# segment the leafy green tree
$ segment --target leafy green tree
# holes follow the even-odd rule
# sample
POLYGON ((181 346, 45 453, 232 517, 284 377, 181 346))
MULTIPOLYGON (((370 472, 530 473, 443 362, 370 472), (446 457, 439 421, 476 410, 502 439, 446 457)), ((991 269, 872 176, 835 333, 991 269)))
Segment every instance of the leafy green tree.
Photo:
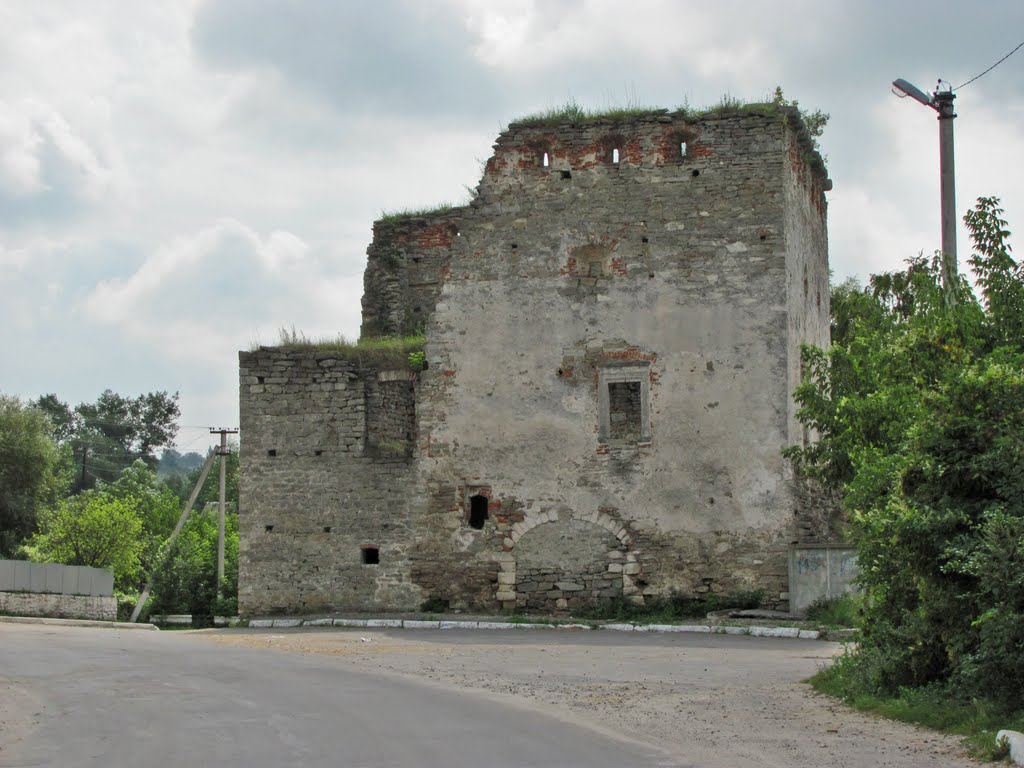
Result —
POLYGON ((68 454, 60 449, 51 436, 52 426, 43 411, 24 404, 17 398, 0 394, 0 555, 10 555, 19 542, 34 531, 40 511, 54 504, 68 486, 68 454))
POLYGON ((209 617, 215 614, 236 614, 237 608, 238 542, 238 515, 230 510, 225 519, 225 580, 221 587, 225 599, 219 606, 216 601, 217 516, 213 510, 193 512, 176 541, 166 550, 166 560, 154 575, 153 599, 149 607, 150 613, 171 614, 191 613, 195 617, 209 617))
POLYGON ((787 451, 802 470, 841 490, 858 550, 867 607, 859 646, 847 665, 852 685, 866 692, 896 693, 900 688, 947 684, 959 695, 978 696, 1008 707, 1019 706, 1019 692, 1024 682, 1024 483, 1024 274, 1010 256, 1009 235, 997 200, 983 197, 965 219, 976 249, 970 261, 981 296, 978 300, 965 279, 956 288, 954 306, 943 303, 939 260, 913 259, 905 272, 873 276, 867 289, 846 283, 835 291, 832 348, 805 350, 807 378, 797 392, 801 419, 821 436, 817 444, 787 451))
POLYGON ((143 525, 137 506, 130 501, 101 491, 90 491, 64 500, 56 508, 39 515, 39 530, 25 548, 31 559, 37 561, 113 569, 116 584, 121 587, 137 580, 141 554, 144 550, 143 525))
POLYGON ((76 466, 74 490, 79 491, 94 487, 97 482, 113 482, 123 469, 139 458, 154 470, 158 466, 157 450, 172 447, 177 431, 177 420, 180 415, 177 393, 151 392, 134 397, 124 397, 107 389, 92 403, 82 403, 73 409, 53 394, 44 395, 34 404, 48 414, 53 425, 53 435, 63 445, 71 446, 76 466))
POLYGON ((143 546, 139 554, 140 577, 149 573, 157 566, 159 551, 173 530, 182 510, 182 505, 174 491, 158 480, 156 475, 142 460, 137 460, 124 470, 114 483, 101 486, 102 490, 111 497, 132 505, 142 523, 141 535, 143 546))

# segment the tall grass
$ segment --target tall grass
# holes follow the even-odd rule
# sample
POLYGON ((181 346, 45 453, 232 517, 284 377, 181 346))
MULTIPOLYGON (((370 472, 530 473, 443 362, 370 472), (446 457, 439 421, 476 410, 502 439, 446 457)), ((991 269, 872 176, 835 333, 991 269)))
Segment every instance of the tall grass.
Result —
POLYGON ((363 338, 357 341, 350 341, 342 335, 332 338, 311 338, 293 328, 281 328, 278 348, 290 350, 304 350, 336 353, 339 358, 353 362, 378 366, 385 365, 403 369, 418 369, 414 361, 420 359, 425 346, 425 335, 417 334, 398 337, 375 337, 363 338))

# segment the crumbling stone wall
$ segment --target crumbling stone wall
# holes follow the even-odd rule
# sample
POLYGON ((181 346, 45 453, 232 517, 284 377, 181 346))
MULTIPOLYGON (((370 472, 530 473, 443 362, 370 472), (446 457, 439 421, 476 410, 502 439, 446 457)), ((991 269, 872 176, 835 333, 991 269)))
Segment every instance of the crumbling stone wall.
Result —
POLYGON ((799 377, 799 343, 828 343, 825 173, 794 110, 720 113, 696 120, 664 112, 622 121, 553 125, 513 124, 499 137, 471 206, 376 224, 365 279, 363 334, 425 330, 427 368, 403 389, 388 390, 380 372, 357 370, 324 354, 305 353, 315 364, 287 366, 287 392, 252 391, 254 375, 292 359, 269 349, 243 359, 243 516, 249 515, 246 490, 265 508, 288 509, 295 533, 287 547, 258 550, 259 525, 243 527, 244 576, 276 596, 272 607, 245 585, 242 612, 279 608, 416 606, 427 598, 464 608, 566 610, 619 595, 635 603, 676 589, 689 594, 762 588, 768 605, 786 604, 787 548, 802 535, 797 524, 803 502, 780 450, 801 438, 789 396, 799 377), (353 443, 317 470, 295 462, 286 478, 283 462, 245 466, 249 454, 263 463, 262 449, 245 446, 301 423, 314 432, 333 422, 353 443), (300 546, 299 527, 313 528, 338 503, 346 506, 348 540, 338 546, 300 546), (340 566, 358 541, 382 541, 376 574, 388 574, 385 588, 368 579, 366 567, 340 566), (373 444, 396 444, 403 433, 415 435, 408 455, 383 455, 373 444), (318 390, 325 369, 344 376, 345 388, 318 390), (374 413, 379 434, 363 422, 374 413))
POLYGON ((363 368, 330 352, 264 348, 240 354, 241 408, 241 458, 239 536, 239 606, 246 615, 282 612, 403 607, 418 601, 419 588, 410 582, 406 542, 413 536, 409 524, 408 491, 413 473, 406 451, 379 450, 367 436, 403 435, 414 395, 407 373, 363 368), (407 392, 393 391, 382 399, 380 392, 404 383, 407 392), (377 551, 379 563, 367 562, 367 552, 377 551), (389 405, 386 414, 379 409, 382 402, 389 405))

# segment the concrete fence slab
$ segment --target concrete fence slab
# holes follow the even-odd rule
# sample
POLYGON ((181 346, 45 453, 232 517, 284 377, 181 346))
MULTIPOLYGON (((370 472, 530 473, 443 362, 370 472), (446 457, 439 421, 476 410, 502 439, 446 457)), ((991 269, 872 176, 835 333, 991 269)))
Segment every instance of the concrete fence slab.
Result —
POLYGON ((70 566, 48 563, 35 563, 13 560, 0 560, 0 592, 62 595, 69 596, 109 597, 113 595, 113 574, 110 570, 79 566, 70 566))
POLYGON ((43 593, 47 591, 46 576, 47 570, 46 565, 42 564, 31 563, 29 567, 29 591, 35 593, 43 593))
POLYGON ((17 592, 26 592, 30 591, 30 563, 22 561, 14 561, 14 582, 12 591, 17 592))
POLYGON ((45 564, 45 592, 52 594, 62 594, 62 587, 64 566, 56 564, 45 564))

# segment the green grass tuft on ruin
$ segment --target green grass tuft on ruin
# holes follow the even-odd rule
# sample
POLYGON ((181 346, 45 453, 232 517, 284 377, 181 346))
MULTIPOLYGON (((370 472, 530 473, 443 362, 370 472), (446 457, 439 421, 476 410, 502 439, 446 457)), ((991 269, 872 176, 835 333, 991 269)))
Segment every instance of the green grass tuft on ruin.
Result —
POLYGON ((311 338, 293 328, 280 328, 280 338, 276 348, 287 350, 303 350, 332 353, 341 359, 363 365, 392 368, 398 370, 421 370, 426 339, 424 334, 414 334, 397 337, 364 337, 357 341, 351 341, 342 335, 332 338, 311 338))
POLYGON ((562 124, 582 124, 606 121, 626 121, 644 117, 650 117, 668 113, 666 109, 649 106, 636 106, 615 107, 602 110, 593 110, 585 108, 574 100, 569 100, 566 104, 519 118, 513 121, 514 125, 526 127, 544 127, 562 124))
POLYGON ((411 208, 392 211, 382 211, 377 223, 391 224, 406 219, 428 217, 448 213, 454 210, 459 206, 446 202, 431 206, 419 208, 411 208))

